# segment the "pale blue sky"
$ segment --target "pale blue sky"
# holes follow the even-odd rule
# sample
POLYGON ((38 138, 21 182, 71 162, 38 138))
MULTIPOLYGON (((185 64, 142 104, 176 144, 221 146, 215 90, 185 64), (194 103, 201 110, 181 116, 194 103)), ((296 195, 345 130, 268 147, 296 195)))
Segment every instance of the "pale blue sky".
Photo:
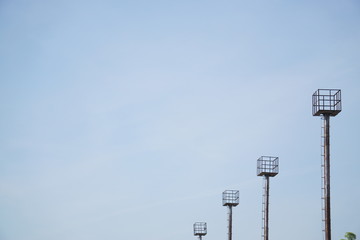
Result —
POLYGON ((94 240, 101 239, 172 240, 193 239, 192 223, 205 220, 208 224, 207 240, 227 239, 227 213, 221 202, 221 192, 227 189, 240 190, 240 205, 234 209, 234 239, 260 239, 262 179, 256 176, 256 159, 262 155, 280 156, 280 174, 271 181, 270 237, 279 240, 321 240, 320 161, 320 118, 311 116, 311 95, 317 88, 340 88, 343 92, 343 112, 331 120, 333 239, 340 239, 347 230, 360 234, 359 180, 358 176, 359 160, 360 52, 360 3, 354 0, 300 1, 279 0, 219 1, 215 0, 151 1, 16 1, 1 0, 0 5, 0 208, 0 240, 94 240))

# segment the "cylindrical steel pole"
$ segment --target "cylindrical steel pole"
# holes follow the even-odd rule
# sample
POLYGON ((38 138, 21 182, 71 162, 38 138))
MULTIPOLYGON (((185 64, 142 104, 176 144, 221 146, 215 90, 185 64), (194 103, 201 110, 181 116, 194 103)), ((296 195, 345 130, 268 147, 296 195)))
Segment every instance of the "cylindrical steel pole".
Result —
POLYGON ((228 225, 229 223, 228 230, 228 239, 231 240, 232 240, 232 207, 231 205, 227 206, 229 207, 229 216, 228 225))
POLYGON ((264 240, 268 240, 269 238, 269 176, 265 176, 265 208, 264 225, 264 240))
POLYGON ((328 115, 324 115, 324 169, 324 196, 325 226, 325 240, 331 240, 331 221, 330 194, 330 116, 328 115))

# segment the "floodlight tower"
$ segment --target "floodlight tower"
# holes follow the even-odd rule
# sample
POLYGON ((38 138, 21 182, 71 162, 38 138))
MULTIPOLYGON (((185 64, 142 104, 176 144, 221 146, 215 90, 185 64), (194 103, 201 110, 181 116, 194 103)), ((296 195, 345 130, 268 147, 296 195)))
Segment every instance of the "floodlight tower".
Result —
POLYGON ((330 205, 330 117, 335 116, 342 111, 341 100, 341 90, 337 89, 319 89, 312 95, 312 112, 313 116, 322 116, 323 121, 322 132, 322 187, 322 203, 323 219, 325 236, 325 240, 331 240, 331 218, 330 214, 331 210, 330 205))
POLYGON ((257 160, 257 176, 263 176, 264 182, 263 188, 264 192, 263 191, 262 213, 262 226, 263 232, 262 234, 263 240, 268 240, 269 238, 269 185, 270 183, 269 178, 277 175, 279 171, 279 157, 263 156, 257 160))
POLYGON ((237 190, 225 190, 223 193, 223 206, 228 206, 229 211, 228 216, 228 240, 232 240, 232 207, 236 207, 239 203, 239 191, 237 190))
POLYGON ((206 222, 197 222, 193 224, 194 232, 194 236, 198 236, 199 238, 199 240, 202 240, 202 236, 205 236, 207 233, 207 226, 206 222))

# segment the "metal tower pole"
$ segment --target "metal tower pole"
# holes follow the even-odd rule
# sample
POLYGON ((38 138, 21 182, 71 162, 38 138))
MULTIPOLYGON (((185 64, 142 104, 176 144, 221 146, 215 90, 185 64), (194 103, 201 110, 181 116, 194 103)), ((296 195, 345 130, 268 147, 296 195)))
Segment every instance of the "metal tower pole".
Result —
POLYGON ((232 207, 233 206, 229 205, 229 221, 228 232, 229 230, 228 235, 228 240, 232 240, 232 207))
POLYGON ((263 219, 262 226, 263 232, 262 236, 263 240, 268 240, 269 238, 269 195, 270 181, 270 177, 274 177, 278 174, 279 170, 279 157, 263 156, 257 160, 257 175, 259 176, 263 176, 263 190, 262 213, 262 221, 263 219))
POLYGON ((264 225, 264 240, 268 240, 269 238, 269 204, 269 176, 267 175, 265 175, 265 208, 264 225))
POLYGON ((323 120, 323 129, 322 136, 323 140, 322 144, 323 150, 322 155, 323 159, 322 166, 322 203, 323 221, 324 227, 323 231, 325 236, 325 240, 331 240, 331 220, 330 189, 330 118, 338 115, 342 111, 341 90, 339 89, 318 89, 312 96, 312 110, 313 116, 322 116, 323 120))
POLYGON ((330 211, 331 213, 330 202, 330 115, 326 114, 323 115, 324 119, 324 172, 324 179, 323 177, 324 184, 324 194, 323 198, 324 202, 324 206, 325 226, 325 240, 331 240, 331 216, 330 211))

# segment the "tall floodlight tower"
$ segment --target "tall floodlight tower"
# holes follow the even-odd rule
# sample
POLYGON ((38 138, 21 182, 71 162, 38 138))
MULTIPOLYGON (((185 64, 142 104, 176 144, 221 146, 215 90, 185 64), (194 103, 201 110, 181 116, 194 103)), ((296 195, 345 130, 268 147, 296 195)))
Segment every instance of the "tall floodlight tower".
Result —
POLYGON ((269 185, 270 183, 269 178, 277 175, 279 171, 279 157, 263 156, 257 160, 257 176, 263 176, 264 181, 263 182, 263 191, 262 214, 262 228, 263 230, 262 237, 264 240, 268 240, 269 238, 269 185))
POLYGON ((232 240, 232 207, 236 207, 239 203, 239 191, 237 190, 225 190, 223 193, 223 206, 227 206, 229 210, 228 215, 228 240, 232 240))
POLYGON ((194 236, 198 236, 199 238, 199 240, 202 240, 202 237, 206 235, 207 233, 207 226, 206 222, 197 222, 193 224, 194 232, 194 236))
POLYGON ((330 211, 331 213, 330 202, 330 117, 336 116, 341 110, 341 90, 337 89, 319 89, 312 95, 312 112, 313 116, 322 116, 323 121, 322 132, 322 198, 322 205, 324 229, 323 230, 325 234, 325 240, 331 240, 331 218, 330 211))

